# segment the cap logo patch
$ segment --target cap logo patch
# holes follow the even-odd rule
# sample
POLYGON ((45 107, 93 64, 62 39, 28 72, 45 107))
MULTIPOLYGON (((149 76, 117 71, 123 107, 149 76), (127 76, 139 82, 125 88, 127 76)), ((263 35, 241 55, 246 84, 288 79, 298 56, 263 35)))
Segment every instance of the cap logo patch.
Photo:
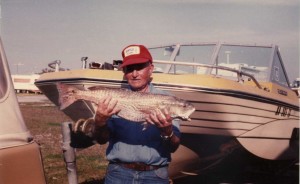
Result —
POLYGON ((132 55, 140 54, 140 47, 136 46, 131 46, 133 47, 129 47, 124 50, 124 56, 126 57, 132 55))

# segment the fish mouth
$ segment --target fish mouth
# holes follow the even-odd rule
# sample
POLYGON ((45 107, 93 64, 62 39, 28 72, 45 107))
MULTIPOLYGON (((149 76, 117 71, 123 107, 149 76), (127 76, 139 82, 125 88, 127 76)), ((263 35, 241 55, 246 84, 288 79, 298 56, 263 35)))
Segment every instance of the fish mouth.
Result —
POLYGON ((191 118, 189 117, 182 117, 182 120, 189 121, 191 121, 191 118))
POLYGON ((191 118, 190 117, 180 116, 171 116, 173 120, 174 119, 179 119, 185 121, 191 121, 191 118))
POLYGON ((179 118, 183 120, 184 121, 189 121, 189 122, 193 120, 190 118, 190 114, 191 116, 195 110, 195 108, 193 107, 181 116, 179 118))

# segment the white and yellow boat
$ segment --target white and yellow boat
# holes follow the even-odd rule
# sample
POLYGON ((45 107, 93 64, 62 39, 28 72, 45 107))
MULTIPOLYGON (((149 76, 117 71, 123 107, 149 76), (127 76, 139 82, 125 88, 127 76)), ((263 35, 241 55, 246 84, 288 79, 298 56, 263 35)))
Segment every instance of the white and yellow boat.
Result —
MULTIPOLYGON (((154 59, 156 71, 153 75, 153 84, 158 88, 169 91, 178 97, 192 102, 197 110, 191 115, 192 121, 181 123, 182 139, 180 148, 173 156, 170 172, 171 176, 175 177, 185 174, 192 174, 197 171, 202 171, 201 168, 208 167, 208 163, 212 165, 230 152, 235 149, 243 149, 259 158, 270 160, 286 160, 299 161, 299 103, 297 95, 290 87, 288 77, 278 47, 274 45, 260 45, 219 43, 199 43, 166 45, 149 48, 154 59)), ((56 88, 56 82, 67 83, 85 89, 97 85, 108 87, 118 88, 128 85, 123 78, 123 71, 96 69, 84 69, 47 73, 43 74, 35 84, 52 102, 58 105, 58 94, 56 88)), ((75 122, 79 119, 93 117, 95 109, 91 103, 83 102, 78 102, 63 111, 75 122)))

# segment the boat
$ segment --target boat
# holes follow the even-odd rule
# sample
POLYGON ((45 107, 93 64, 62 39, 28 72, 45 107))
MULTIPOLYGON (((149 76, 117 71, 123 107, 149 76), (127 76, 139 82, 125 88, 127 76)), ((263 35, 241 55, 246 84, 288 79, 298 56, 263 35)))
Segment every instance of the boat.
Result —
MULTIPOLYGON (((196 107, 196 111, 192 114, 190 122, 182 122, 180 129, 182 133, 181 146, 172 156, 172 161, 170 167, 170 178, 177 178, 188 175, 196 175, 219 165, 227 158, 231 158, 235 163, 239 162, 233 155, 241 151, 249 157, 266 161, 286 161, 293 164, 299 162, 299 103, 297 95, 291 88, 278 45, 272 44, 268 45, 219 42, 202 42, 198 43, 171 44, 148 47, 154 59, 155 69, 152 82, 156 87, 169 92, 192 103, 196 107)), ((122 61, 114 60, 106 70, 104 64, 90 63, 90 67, 86 67, 87 58, 83 58, 82 68, 66 71, 61 71, 42 74, 35 84, 53 103, 59 106, 56 86, 57 82, 68 84, 86 90, 91 87, 98 86, 113 88, 122 88, 127 86, 127 82, 123 78, 123 74, 119 67, 122 61)), ((75 122, 81 119, 87 119, 93 117, 95 112, 95 105, 85 101, 79 101, 62 111, 75 122)))

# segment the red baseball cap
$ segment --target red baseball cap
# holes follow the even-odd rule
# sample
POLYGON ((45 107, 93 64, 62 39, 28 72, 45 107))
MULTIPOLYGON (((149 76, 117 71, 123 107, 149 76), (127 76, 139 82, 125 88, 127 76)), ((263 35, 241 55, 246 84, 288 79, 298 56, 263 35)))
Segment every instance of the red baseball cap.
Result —
POLYGON ((123 62, 121 66, 121 68, 122 68, 129 65, 138 64, 149 62, 152 63, 152 57, 150 53, 146 47, 142 45, 130 45, 126 47, 125 47, 122 52, 123 62))

